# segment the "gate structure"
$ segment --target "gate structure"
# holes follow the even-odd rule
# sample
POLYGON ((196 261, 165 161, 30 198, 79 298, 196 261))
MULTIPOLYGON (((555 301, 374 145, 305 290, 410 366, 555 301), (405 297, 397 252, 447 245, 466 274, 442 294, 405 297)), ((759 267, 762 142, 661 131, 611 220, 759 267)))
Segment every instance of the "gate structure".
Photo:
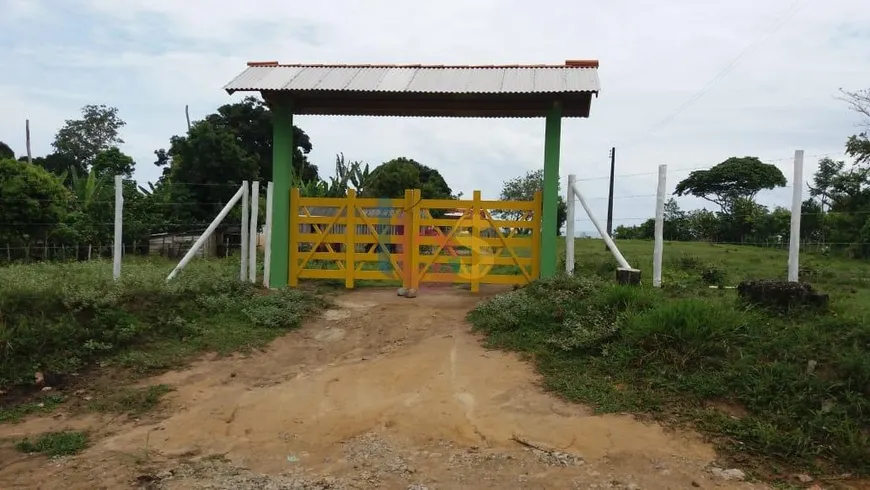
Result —
POLYGON ((347 288, 353 288, 357 280, 401 282, 403 287, 417 289, 421 283, 468 284, 472 292, 478 292, 481 284, 525 284, 540 277, 541 224, 542 204, 541 193, 537 192, 533 201, 487 201, 481 199, 480 191, 475 191, 471 200, 422 199, 420 189, 407 190, 403 199, 359 198, 351 188, 346 198, 318 198, 300 197, 298 189, 292 189, 290 203, 289 285, 296 286, 300 279, 343 279, 347 288))
MULTIPOLYGON (((373 216, 355 211, 345 216, 336 209, 349 205, 342 200, 332 201, 336 222, 315 221, 316 213, 301 216, 312 226, 305 234, 318 236, 304 237, 320 244, 307 252, 296 262, 298 243, 290 244, 291 236, 299 232, 290 222, 301 217, 294 212, 288 217, 294 150, 300 142, 294 141, 293 115, 527 118, 544 118, 543 190, 541 218, 537 221, 542 242, 532 255, 540 262, 525 269, 520 280, 494 276, 499 268, 515 266, 526 261, 513 251, 513 244, 527 235, 502 231, 491 213, 483 213, 486 201, 461 221, 458 216, 454 224, 471 223, 470 239, 459 231, 452 234, 435 225, 444 234, 424 235, 427 242, 446 241, 440 249, 452 257, 460 257, 461 240, 486 243, 494 254, 497 248, 503 255, 492 255, 492 268, 481 266, 485 247, 475 245, 471 251, 473 257, 467 265, 460 259, 456 270, 473 269, 470 282, 473 289, 483 281, 525 281, 527 273, 549 278, 556 273, 558 224, 559 165, 563 118, 589 118, 593 96, 597 97, 600 89, 597 60, 566 60, 563 64, 543 65, 495 65, 281 64, 276 61, 250 62, 244 70, 224 87, 227 92, 259 92, 270 108, 273 121, 273 182, 270 287, 281 288, 303 277, 342 277, 352 286, 354 279, 378 273, 355 262, 381 252, 353 247, 336 250, 336 236, 372 229, 362 221, 372 221, 373 216), (306 260, 332 260, 334 269, 313 269, 306 260), (346 218, 357 224, 338 234, 335 228, 346 218), (486 236, 483 231, 488 224, 493 228, 493 236, 486 236), (292 280, 288 274, 297 273, 292 280)), ((399 274, 409 283, 440 280, 438 266, 448 266, 435 256, 432 263, 420 264, 397 272, 398 259, 382 264, 382 273, 399 274)), ((386 248, 395 251, 400 245, 392 235, 384 245, 374 237, 377 251, 386 248)), ((444 220, 445 214, 421 215, 419 220, 444 220)), ((473 202, 451 203, 471 209, 473 202)), ((409 254, 409 261, 421 259, 417 252, 409 254)), ((449 280, 463 281, 463 273, 449 280)))

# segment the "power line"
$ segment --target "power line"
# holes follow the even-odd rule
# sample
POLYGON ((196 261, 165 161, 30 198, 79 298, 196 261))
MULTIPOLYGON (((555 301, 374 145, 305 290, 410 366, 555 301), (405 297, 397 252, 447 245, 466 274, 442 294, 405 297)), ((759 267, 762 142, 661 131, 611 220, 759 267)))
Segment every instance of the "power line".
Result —
POLYGON ((720 80, 732 71, 738 64, 743 59, 763 41, 776 32, 789 21, 790 21, 802 6, 805 0, 795 0, 792 4, 774 25, 771 29, 765 32, 748 45, 711 80, 696 93, 688 99, 674 111, 652 126, 647 132, 630 142, 622 145, 623 147, 635 144, 640 140, 660 128, 665 126, 687 109, 704 95, 720 80))

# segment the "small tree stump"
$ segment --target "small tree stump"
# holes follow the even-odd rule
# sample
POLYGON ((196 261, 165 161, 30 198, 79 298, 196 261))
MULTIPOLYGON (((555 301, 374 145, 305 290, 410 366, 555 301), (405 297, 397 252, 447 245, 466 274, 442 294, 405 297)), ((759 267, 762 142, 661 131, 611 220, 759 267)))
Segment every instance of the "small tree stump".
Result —
POLYGON ((618 268, 616 272, 616 279, 618 284, 636 285, 640 284, 641 275, 641 271, 637 269, 618 268))

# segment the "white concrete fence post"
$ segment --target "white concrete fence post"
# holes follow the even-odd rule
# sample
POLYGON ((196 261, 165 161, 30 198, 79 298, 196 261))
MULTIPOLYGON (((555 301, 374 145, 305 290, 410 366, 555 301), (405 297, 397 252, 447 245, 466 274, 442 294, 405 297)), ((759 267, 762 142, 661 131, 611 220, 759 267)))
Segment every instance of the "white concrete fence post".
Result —
POLYGON ((658 172, 658 182, 656 200, 656 206, 654 238, 653 280, 653 286, 658 288, 661 287, 662 277, 663 233, 664 202, 666 189, 667 165, 659 165, 658 172))
POLYGON ((804 155, 804 150, 796 150, 794 157, 794 166, 793 189, 791 213, 791 223, 789 248, 788 271, 788 282, 799 282, 799 262, 800 240, 800 229, 802 206, 802 190, 803 182, 802 175, 804 155))
POLYGON ((248 255, 249 227, 249 193, 250 189, 249 182, 246 180, 242 182, 242 211, 240 235, 240 281, 247 281, 247 267, 249 259, 248 255))
POLYGON ((574 275, 575 257, 575 196, 573 190, 576 178, 575 174, 570 174, 568 178, 567 199, 566 245, 566 259, 565 270, 568 275, 574 275))
POLYGON ((249 244, 249 282, 256 283, 257 269, 258 227, 259 195, 259 181, 254 181, 251 186, 250 211, 249 244))
POLYGON ((122 232, 123 218, 123 179, 121 175, 116 175, 114 180, 115 182, 115 200, 114 233, 113 256, 113 276, 114 280, 120 279, 121 271, 121 261, 123 253, 123 236, 122 232))

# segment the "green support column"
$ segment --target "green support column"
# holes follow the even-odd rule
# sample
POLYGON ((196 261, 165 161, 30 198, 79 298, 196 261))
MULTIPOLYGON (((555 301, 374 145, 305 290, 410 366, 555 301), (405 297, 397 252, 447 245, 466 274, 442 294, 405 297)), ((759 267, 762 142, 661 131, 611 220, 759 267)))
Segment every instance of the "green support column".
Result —
POLYGON ((273 116, 273 192, 271 246, 271 258, 269 286, 273 288, 283 288, 288 285, 289 273, 289 223, 291 174, 293 167, 293 118, 291 105, 285 101, 277 101, 270 105, 273 116))
POLYGON ((559 169, 562 109, 560 103, 555 103, 546 116, 545 137, 544 168, 542 231, 540 257, 540 269, 542 278, 552 277, 556 274, 557 256, 557 241, 558 235, 557 222, 559 187, 559 169))

